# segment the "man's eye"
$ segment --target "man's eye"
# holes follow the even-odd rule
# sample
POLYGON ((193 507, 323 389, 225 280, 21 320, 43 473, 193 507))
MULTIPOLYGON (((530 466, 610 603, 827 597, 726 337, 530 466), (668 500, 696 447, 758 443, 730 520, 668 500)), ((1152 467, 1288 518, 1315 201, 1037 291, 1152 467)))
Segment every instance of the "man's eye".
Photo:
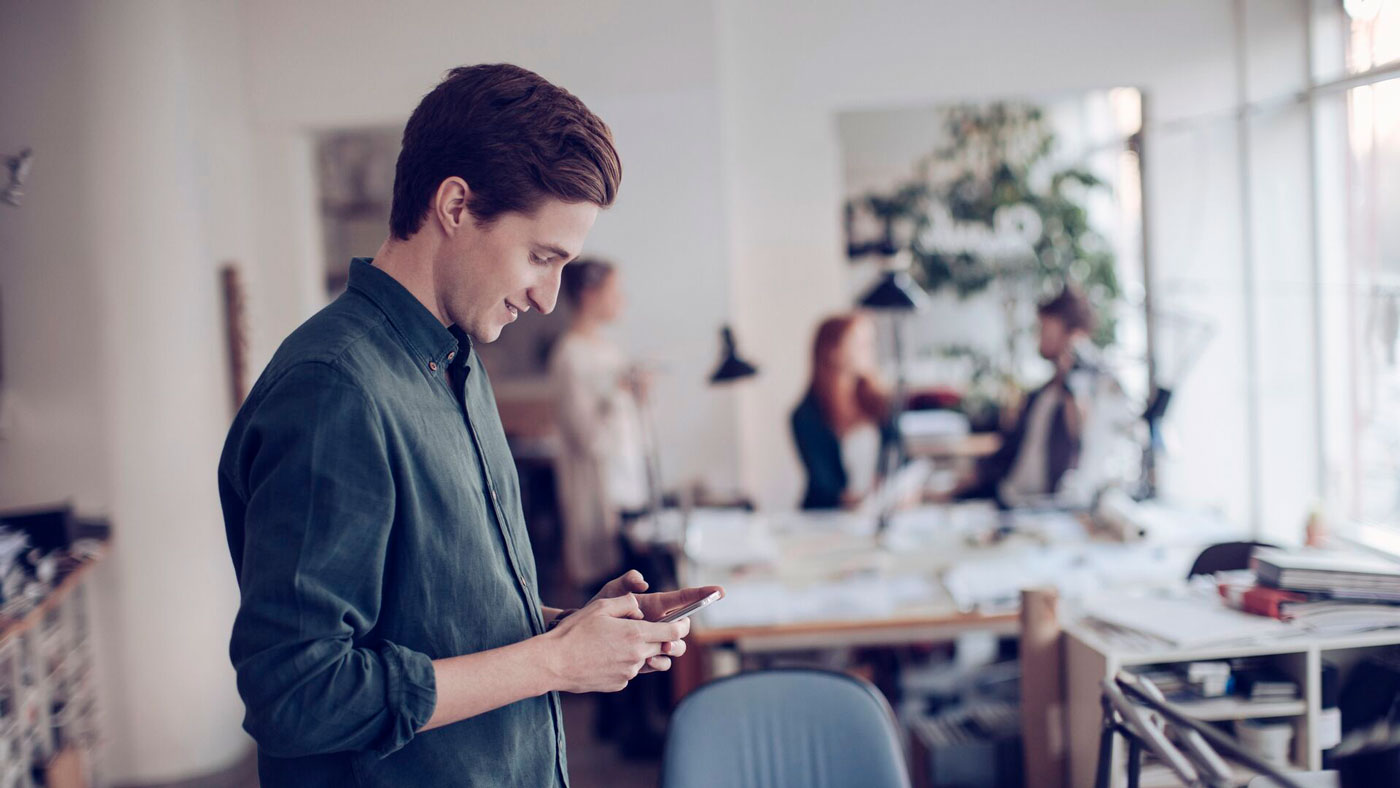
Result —
POLYGON ((540 265, 544 265, 548 263, 549 259, 544 258, 538 255, 532 253, 530 256, 531 261, 536 264, 540 265))

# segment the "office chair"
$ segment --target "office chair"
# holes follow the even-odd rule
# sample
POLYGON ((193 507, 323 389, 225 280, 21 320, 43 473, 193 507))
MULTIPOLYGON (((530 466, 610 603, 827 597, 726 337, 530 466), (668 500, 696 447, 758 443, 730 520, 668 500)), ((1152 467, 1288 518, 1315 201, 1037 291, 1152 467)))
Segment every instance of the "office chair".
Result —
POLYGON ((1256 547, 1275 547, 1275 545, 1261 542, 1227 542, 1208 546, 1197 558, 1188 573, 1188 579, 1197 575, 1209 575, 1217 572, 1248 569, 1251 554, 1256 547))
POLYGON ((661 785, 666 788, 836 788, 858 785, 870 788, 909 788, 910 783, 892 712, 885 700, 870 683, 845 674, 811 669, 776 669, 738 674, 701 687, 682 702, 672 718, 665 749, 661 785))

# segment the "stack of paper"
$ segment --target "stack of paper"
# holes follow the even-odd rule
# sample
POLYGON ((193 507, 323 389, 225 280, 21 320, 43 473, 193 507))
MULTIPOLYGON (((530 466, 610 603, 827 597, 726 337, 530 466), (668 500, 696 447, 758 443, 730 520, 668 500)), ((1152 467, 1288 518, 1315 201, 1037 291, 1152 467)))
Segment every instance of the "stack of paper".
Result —
POLYGON ((1400 626, 1400 605, 1393 605, 1349 602, 1337 600, 1320 600, 1285 604, 1286 610, 1293 620, 1312 631, 1321 634, 1339 634, 1366 631, 1400 626))
POLYGON ((1276 588, 1314 593, 1340 599, 1400 602, 1400 564, 1375 556, 1352 552, 1311 550, 1293 552, 1268 548, 1260 548, 1253 551, 1251 563, 1261 583, 1276 588))

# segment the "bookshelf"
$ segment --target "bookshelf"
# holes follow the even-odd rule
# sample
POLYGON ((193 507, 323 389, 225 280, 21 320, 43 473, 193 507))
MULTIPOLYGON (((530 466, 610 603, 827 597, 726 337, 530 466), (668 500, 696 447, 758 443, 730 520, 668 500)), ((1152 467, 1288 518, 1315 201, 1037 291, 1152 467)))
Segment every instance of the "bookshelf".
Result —
MULTIPOLYGON (((1321 720, 1321 673, 1323 660, 1338 665, 1343 683, 1352 667, 1367 654, 1379 649, 1400 649, 1400 628, 1346 635, 1318 636, 1304 634, 1252 644, 1188 649, 1141 649, 1115 644, 1090 628, 1071 623, 1063 631, 1065 721, 1070 734, 1068 741, 1069 786, 1088 788, 1094 785, 1102 717, 1100 698, 1102 681, 1126 667, 1264 656, 1299 685, 1301 698, 1289 701, 1251 701, 1234 697, 1196 701, 1184 705, 1197 709, 1202 720, 1225 722, 1246 719, 1289 719, 1295 727, 1290 762, 1296 770, 1319 770, 1323 764, 1319 735, 1321 720)), ((1120 740, 1115 743, 1113 787, 1119 788, 1126 784, 1126 749, 1120 740)), ((1180 785, 1173 776, 1163 768, 1144 768, 1143 785, 1180 785)), ((1245 785, 1254 774, 1240 768, 1238 784, 1245 785)))

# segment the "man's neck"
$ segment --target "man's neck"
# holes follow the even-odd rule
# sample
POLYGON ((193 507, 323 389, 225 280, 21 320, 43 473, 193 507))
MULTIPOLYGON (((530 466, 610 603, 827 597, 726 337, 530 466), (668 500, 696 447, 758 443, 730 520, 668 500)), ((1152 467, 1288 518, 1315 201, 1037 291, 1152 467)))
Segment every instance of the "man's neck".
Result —
POLYGON ((438 297, 433 272, 434 250, 422 231, 405 242, 391 238, 385 240, 375 255, 374 266, 395 279, 416 298, 445 326, 452 325, 438 297))

